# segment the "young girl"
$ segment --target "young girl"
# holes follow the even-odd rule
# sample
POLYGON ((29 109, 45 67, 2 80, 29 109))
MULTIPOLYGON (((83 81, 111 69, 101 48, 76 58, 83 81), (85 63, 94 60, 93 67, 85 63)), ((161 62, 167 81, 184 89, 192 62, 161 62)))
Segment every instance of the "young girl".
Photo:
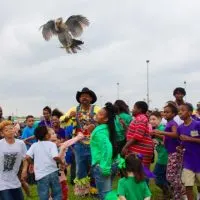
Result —
POLYGON ((123 148, 126 143, 126 132, 128 127, 132 120, 132 116, 130 114, 129 108, 127 104, 122 100, 117 100, 116 102, 115 100, 114 106, 116 110, 116 115, 115 124, 117 136, 117 143, 118 153, 122 153, 121 152, 123 148))
MULTIPOLYGON (((65 172, 66 168, 63 168, 63 169, 59 171, 59 181, 61 186, 62 192, 62 200, 67 200, 68 198, 68 189, 67 180, 65 172)), ((51 135, 50 141, 56 144, 59 150, 59 156, 65 164, 65 157, 67 149, 68 148, 62 148, 60 147, 61 143, 60 144, 61 140, 59 139, 58 139, 56 134, 52 134, 54 135, 51 135)))
POLYGON ((180 125, 178 129, 178 133, 180 136, 181 141, 182 139, 182 144, 185 150, 184 155, 183 161, 183 165, 182 180, 186 188, 186 192, 188 199, 189 200, 194 200, 193 187, 194 186, 196 182, 198 187, 197 186, 198 191, 197 200, 199 200, 200 198, 200 164, 199 160, 200 152, 200 122, 194 121, 191 117, 193 112, 193 108, 191 104, 187 103, 186 103, 182 105, 181 104, 179 115, 180 113, 180 117, 184 122, 184 124, 180 125))
POLYGON ((64 114, 62 113, 57 109, 54 109, 52 112, 52 117, 51 119, 52 123, 52 127, 55 132, 57 136, 57 138, 61 139, 62 142, 64 142, 66 138, 65 135, 65 131, 64 129, 60 127, 60 120, 59 122, 60 117, 64 114))
POLYGON ((114 118, 115 120, 115 111, 113 106, 111 103, 107 103, 106 106, 99 111, 96 116, 96 121, 100 124, 96 127, 92 133, 91 138, 90 145, 91 149, 92 161, 92 167, 96 185, 98 190, 100 200, 104 200, 107 193, 109 193, 112 189, 111 177, 112 173, 112 162, 114 158, 116 158, 117 154, 116 145, 116 136, 114 118))
POLYGON ((120 200, 150 200, 151 194, 151 193, 147 184, 145 180, 142 163, 141 163, 140 159, 137 158, 135 154, 129 154, 126 159, 125 162, 125 167, 126 177, 123 178, 119 180, 118 185, 118 195, 120 200))
MULTIPOLYGON (((162 190, 164 196, 164 200, 168 200, 169 198, 169 185, 167 180, 166 179, 166 173, 168 158, 168 154, 166 149, 164 145, 164 137, 161 135, 156 135, 155 137, 152 133, 152 137, 154 137, 155 148, 157 152, 158 156, 154 170, 154 173, 156 177, 155 180, 156 185, 162 190)), ((162 118, 160 112, 156 111, 150 114, 149 122, 154 130, 156 129, 157 130, 164 131, 165 127, 161 124, 162 118)))
MULTIPOLYGON (((35 136, 38 141, 31 146, 27 153, 26 159, 29 161, 29 159, 34 157, 34 167, 35 177, 37 181, 37 183, 38 193, 41 200, 47 200, 49 197, 49 189, 51 189, 53 199, 57 200, 61 200, 62 196, 60 184, 59 183, 58 170, 56 162, 61 163, 59 164, 64 165, 58 154, 57 145, 49 141, 51 136, 51 134, 46 126, 39 126, 39 127, 35 129, 35 136)), ((26 176, 27 169, 23 169, 23 177, 27 177, 26 176)))
POLYGON ((177 147, 179 147, 180 143, 178 139, 177 129, 178 125, 177 124, 174 120, 174 118, 178 113, 178 109, 175 104, 176 103, 168 103, 164 108, 164 112, 165 118, 167 121, 166 127, 164 131, 156 130, 153 131, 154 135, 160 137, 160 135, 164 135, 164 143, 168 153, 168 159, 167 170, 166 175, 167 173, 167 179, 170 184, 172 191, 173 199, 175 200, 179 200, 186 197, 182 195, 186 194, 185 193, 185 190, 183 185, 181 181, 182 158, 182 154, 181 154, 177 151, 177 147))
POLYGON ((148 168, 150 168, 150 164, 151 164, 154 152, 154 145, 149 132, 149 126, 148 119, 146 115, 146 113, 148 110, 148 106, 145 102, 141 101, 139 101, 135 103, 133 110, 133 114, 135 118, 131 123, 127 131, 127 142, 122 151, 122 154, 126 155, 128 153, 132 153, 141 154, 143 158, 142 161, 144 166, 148 168))

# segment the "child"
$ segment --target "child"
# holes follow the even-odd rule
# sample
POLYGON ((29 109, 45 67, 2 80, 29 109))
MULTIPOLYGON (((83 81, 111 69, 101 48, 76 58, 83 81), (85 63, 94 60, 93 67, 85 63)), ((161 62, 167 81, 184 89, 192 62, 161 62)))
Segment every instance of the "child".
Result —
POLYGON ((92 167, 93 173, 95 180, 96 186, 98 190, 99 194, 99 199, 104 200, 107 193, 109 193, 112 189, 112 182, 111 178, 112 174, 112 165, 113 161, 117 156, 117 151, 115 147, 116 145, 116 136, 114 118, 115 120, 115 111, 113 106, 111 103, 107 103, 104 108, 103 108, 98 112, 96 116, 96 120, 99 125, 93 130, 91 137, 90 143, 92 159, 92 167))
POLYGON ((54 143, 49 141, 52 134, 48 132, 48 128, 45 126, 40 126, 35 129, 35 136, 38 141, 31 146, 27 153, 26 159, 30 162, 30 158, 34 159, 34 167, 35 177, 37 181, 37 183, 38 193, 41 200, 45 200, 49 198, 49 190, 50 188, 52 193, 51 193, 54 200, 61 200, 62 198, 61 188, 59 183, 58 170, 56 162, 61 163, 59 164, 64 165, 61 159, 59 158, 58 153, 57 147, 54 143))
POLYGON ((132 120, 132 116, 130 114, 128 105, 122 100, 117 100, 116 102, 115 100, 114 106, 116 110, 116 117, 115 122, 117 137, 117 143, 118 153, 122 153, 121 152, 123 148, 126 143, 126 132, 128 127, 132 120))
POLYGON ((23 194, 21 188, 21 184, 19 179, 17 175, 22 161, 25 157, 26 153, 26 146, 24 142, 20 140, 14 138, 14 128, 11 121, 4 121, 0 123, 0 132, 1 130, 4 138, 0 140, 0 171, 0 199, 3 200, 23 200, 23 194))
POLYGON ((28 115, 26 118, 26 126, 23 130, 21 138, 25 140, 24 141, 26 145, 27 149, 29 149, 31 145, 35 142, 37 141, 33 139, 30 139, 28 138, 34 136, 34 132, 35 128, 33 127, 34 121, 34 117, 32 115, 28 115))
POLYGON ((52 112, 52 127, 54 130, 57 136, 57 138, 61 139, 62 141, 63 142, 64 142, 66 138, 65 135, 65 131, 64 129, 60 127, 60 122, 59 120, 62 115, 63 115, 58 109, 54 109, 52 112))
POLYGON ((180 199, 185 196, 181 196, 185 194, 185 192, 184 187, 181 181, 181 177, 182 159, 182 155, 177 152, 177 148, 180 144, 179 140, 178 139, 177 129, 178 125, 177 124, 174 120, 174 118, 178 113, 178 109, 175 103, 168 103, 164 108, 164 112, 165 118, 167 121, 166 127, 164 131, 156 130, 153 131, 154 135, 160 137, 160 135, 164 135, 164 141, 165 147, 167 150, 168 154, 167 175, 167 179, 170 184, 171 187, 173 192, 173 199, 176 200, 180 200, 180 199))
MULTIPOLYGON (((164 139, 162 135, 157 135, 155 136, 152 134, 155 139, 155 141, 154 139, 156 149, 158 156, 156 164, 154 169, 154 173, 156 177, 155 180, 156 184, 162 191, 164 196, 164 200, 168 200, 169 198, 169 185, 167 180, 166 179, 166 173, 168 158, 168 154, 166 148, 165 150, 163 139, 164 139)), ((157 130, 164 131, 165 127, 161 124, 162 118, 160 112, 156 111, 150 114, 149 122, 152 126, 153 130, 157 130)))
POLYGON ((143 167, 141 161, 133 154, 129 154, 126 159, 125 162, 125 167, 126 177, 120 179, 118 183, 118 195, 120 200, 150 200, 151 194, 151 193, 147 184, 145 180, 144 172, 143 171, 143 167))
POLYGON ((188 199, 189 200, 194 200, 193 187, 196 181, 197 184, 198 194, 197 200, 199 200, 200 198, 200 164, 199 160, 200 152, 200 123, 196 121, 191 118, 193 112, 193 108, 191 104, 187 103, 184 104, 180 106, 180 111, 179 113, 181 118, 184 122, 185 123, 178 127, 178 133, 180 136, 181 141, 182 139, 182 144, 185 150, 184 154, 183 163, 182 180, 186 188, 186 192, 188 199))
POLYGON ((47 106, 43 108, 43 115, 44 119, 39 122, 38 126, 43 126, 52 127, 51 116, 51 112, 52 114, 51 108, 48 106, 47 106))
MULTIPOLYGON (((68 189, 67 180, 65 172, 66 169, 65 168, 59 171, 59 181, 61 186, 62 192, 62 200, 67 200, 68 198, 68 189)), ((61 143, 60 139, 58 139, 56 134, 52 135, 51 134, 51 138, 50 140, 55 143, 60 150, 59 155, 59 157, 63 160, 61 161, 65 162, 65 157, 67 149, 68 148, 62 148, 62 146, 59 148, 60 144, 61 145, 60 141, 61 143)))
POLYGON ((127 142, 122 151, 122 154, 131 153, 141 154, 143 157, 142 161, 144 166, 148 168, 150 168, 150 164, 151 164, 154 152, 154 146, 153 142, 149 133, 149 128, 148 119, 146 115, 146 113, 148 110, 148 106, 145 102, 141 101, 139 101, 135 103, 133 110, 133 114, 136 118, 131 122, 129 127, 127 131, 127 142))

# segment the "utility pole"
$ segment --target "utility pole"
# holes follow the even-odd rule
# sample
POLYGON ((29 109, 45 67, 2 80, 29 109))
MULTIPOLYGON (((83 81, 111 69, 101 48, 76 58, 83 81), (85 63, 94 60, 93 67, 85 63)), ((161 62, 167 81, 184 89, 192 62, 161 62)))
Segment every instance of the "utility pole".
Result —
POLYGON ((148 107, 150 102, 149 91, 149 64, 150 60, 146 60, 147 66, 147 101, 148 107))

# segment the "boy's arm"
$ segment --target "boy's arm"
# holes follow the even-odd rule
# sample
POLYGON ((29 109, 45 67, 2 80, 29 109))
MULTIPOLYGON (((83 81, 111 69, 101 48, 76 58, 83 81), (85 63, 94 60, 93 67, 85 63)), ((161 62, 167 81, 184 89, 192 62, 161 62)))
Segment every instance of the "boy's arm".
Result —
POLYGON ((200 143, 200 138, 197 138, 184 135, 180 135, 180 140, 183 141, 189 142, 200 143))
POLYGON ((163 135, 166 136, 164 135, 174 138, 178 138, 177 129, 177 127, 176 126, 172 126, 172 132, 168 132, 156 130, 153 131, 154 135, 158 136, 159 135, 163 135))
POLYGON ((23 166, 21 176, 21 180, 25 181, 27 177, 27 173, 28 167, 29 164, 28 159, 24 159, 26 160, 23 160, 23 166))

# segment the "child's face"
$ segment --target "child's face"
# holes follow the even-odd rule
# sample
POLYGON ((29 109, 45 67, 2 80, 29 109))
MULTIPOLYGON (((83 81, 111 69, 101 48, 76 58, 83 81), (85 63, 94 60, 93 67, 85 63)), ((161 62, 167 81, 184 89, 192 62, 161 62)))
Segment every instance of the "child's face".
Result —
POLYGON ((14 138, 15 133, 14 128, 14 126, 12 125, 7 125, 9 126, 5 126, 2 131, 2 136, 6 138, 14 138))
POLYGON ((52 119, 52 123, 53 127, 58 127, 60 124, 59 119, 55 116, 53 116, 52 119))
POLYGON ((48 111, 49 110, 43 110, 43 115, 45 119, 46 120, 50 120, 51 115, 50 114, 48 111))
POLYGON ((149 123, 151 124, 153 128, 157 128, 159 126, 161 122, 161 118, 159 118, 153 115, 151 115, 149 119, 149 123))
POLYGON ((97 113, 96 118, 97 123, 102 124, 103 124, 107 123, 108 119, 107 117, 107 113, 105 109, 103 108, 97 113))
POLYGON ((179 111, 179 115, 182 120, 185 120, 191 117, 192 113, 192 112, 188 110, 187 106, 183 105, 181 105, 179 111))
POLYGON ((58 139, 56 134, 52 135, 51 134, 50 141, 54 143, 58 146, 59 146, 61 142, 60 139, 58 139))
POLYGON ((26 122, 27 126, 29 127, 33 127, 34 122, 34 118, 28 118, 26 122))
POLYGON ((182 101, 184 96, 185 95, 180 92, 178 92, 174 95, 177 101, 182 101))
POLYGON ((172 111, 170 107, 165 107, 164 110, 164 118, 167 120, 172 120, 175 116, 175 115, 172 111))
POLYGON ((135 116, 136 116, 136 115, 141 113, 141 109, 139 109, 135 104, 132 110, 132 115, 135 116))

